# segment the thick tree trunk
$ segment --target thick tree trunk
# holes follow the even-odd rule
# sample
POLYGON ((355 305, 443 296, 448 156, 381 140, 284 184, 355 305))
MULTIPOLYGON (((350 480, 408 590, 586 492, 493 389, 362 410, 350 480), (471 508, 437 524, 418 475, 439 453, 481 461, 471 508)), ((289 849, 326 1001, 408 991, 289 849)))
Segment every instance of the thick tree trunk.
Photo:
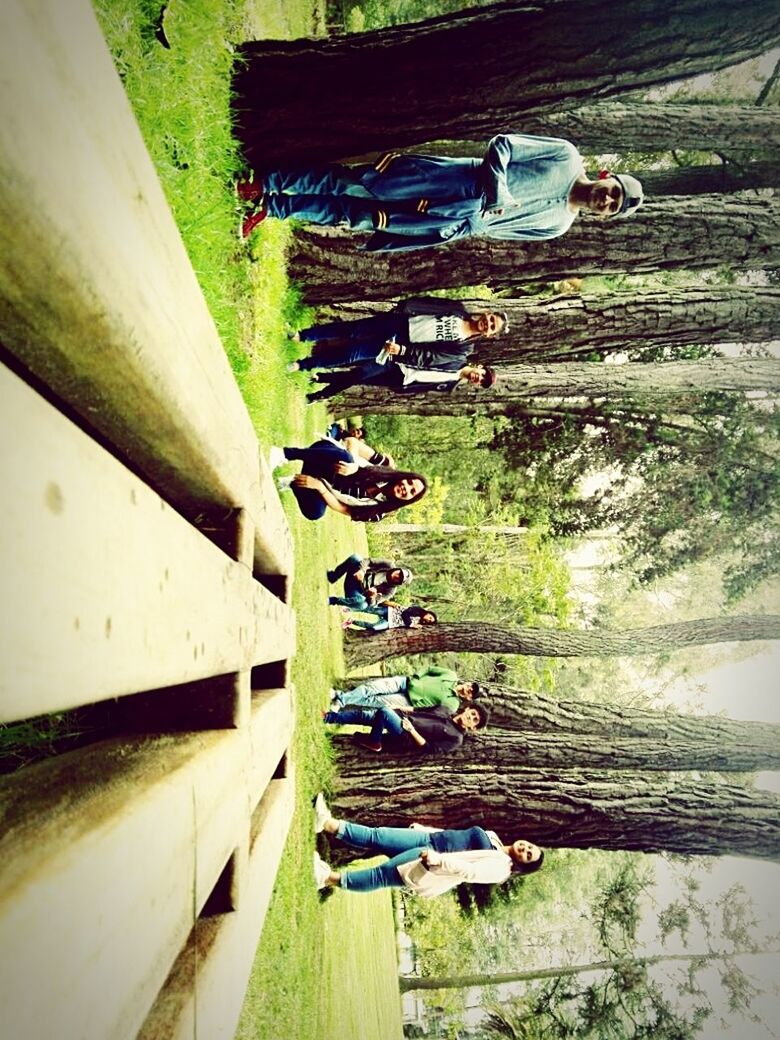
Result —
POLYGON ((647 273, 661 270, 715 268, 726 263, 745 269, 768 269, 780 266, 780 194, 771 190, 733 193, 729 195, 679 196, 649 200, 633 218, 611 222, 581 217, 566 235, 552 241, 514 243, 477 237, 442 246, 403 253, 366 253, 357 248, 363 236, 347 231, 327 228, 299 233, 291 255, 291 275, 301 283, 308 303, 397 299, 435 289, 485 284, 497 289, 588 274, 647 273))
MULTIPOLYGON (((780 338, 780 291, 777 287, 705 286, 591 294, 562 295, 551 298, 529 297, 514 299, 503 298, 494 306, 507 313, 509 326, 507 334, 480 346, 476 353, 487 363, 526 363, 551 359, 562 360, 641 347, 675 347, 688 344, 703 344, 765 342, 780 338)), ((353 307, 336 306, 334 316, 350 320, 358 315, 353 307)))
MULTIPOLYGON (((519 113, 513 128, 524 133, 565 138, 575 143, 583 154, 592 155, 627 151, 658 152, 692 149, 735 156, 758 155, 775 159, 780 148, 780 110, 773 108, 757 109, 754 105, 682 104, 606 101, 575 108, 562 108, 540 114, 519 113)), ((418 149, 429 154, 482 156, 486 142, 481 138, 473 141, 436 140, 427 142, 418 149)), ((773 169, 777 183, 777 164, 769 161, 765 164, 773 169)))
MULTIPOLYGON (((705 951, 700 953, 678 954, 664 954, 635 958, 628 958, 522 971, 451 976, 399 976, 399 988, 401 993, 419 990, 430 990, 499 985, 507 983, 569 977, 575 975, 593 972, 612 971, 628 968, 646 967, 662 963, 706 963, 713 960, 724 960, 724 952, 705 951)), ((756 953, 752 950, 738 951, 729 953, 729 957, 756 953)))
POLYGON ((245 153, 254 166, 262 166, 280 159, 306 162, 335 159, 374 149, 398 148, 428 140, 434 135, 453 139, 489 136, 504 126, 521 128, 525 115, 551 111, 725 67, 769 50, 780 36, 780 15, 773 5, 756 0, 680 0, 671 6, 664 0, 641 0, 611 9, 607 18, 600 0, 549 0, 535 5, 508 2, 384 30, 325 40, 251 43, 240 47, 234 83, 236 121, 245 153))
POLYGON ((757 616, 744 615, 729 617, 715 617, 622 631, 597 629, 587 630, 568 630, 501 626, 479 621, 450 622, 417 629, 392 630, 348 640, 345 651, 349 667, 365 666, 395 657, 419 653, 467 652, 559 657, 602 656, 628 656, 663 653, 685 647, 736 641, 770 640, 780 638, 780 615, 757 616))
POLYGON ((596 733, 562 733, 507 730, 493 726, 491 717, 491 724, 485 738, 503 759, 515 754, 524 767, 548 770, 557 775, 569 769, 596 769, 637 770, 644 772, 668 771, 752 772, 778 769, 780 765, 780 735, 777 727, 766 727, 759 723, 750 723, 751 729, 732 740, 727 727, 723 730, 706 719, 688 718, 680 728, 671 720, 665 733, 647 736, 617 735, 606 729, 596 733))
POLYGON ((756 358, 710 358, 692 361, 668 362, 659 364, 647 363, 608 364, 592 362, 539 365, 516 365, 498 369, 498 382, 488 391, 462 383, 451 393, 432 392, 402 395, 378 388, 356 387, 342 394, 333 407, 335 414, 378 413, 441 415, 512 414, 517 406, 535 398, 616 398, 628 397, 663 398, 674 395, 722 390, 752 391, 780 389, 780 359, 756 358))
POLYGON ((587 734, 624 740, 637 739, 663 742, 666 738, 681 745, 703 740, 729 749, 741 747, 754 748, 773 756, 780 756, 780 725, 730 719, 720 716, 698 716, 666 710, 630 707, 606 703, 569 700, 535 694, 504 685, 481 683, 491 705, 491 725, 524 733, 587 734))
MULTIPOLYGON (((643 188, 648 195, 656 196, 677 195, 694 195, 728 193, 761 188, 776 188, 780 183, 780 172, 778 168, 779 156, 770 160, 741 163, 730 162, 726 163, 648 171, 641 174, 643 188)), ((780 117, 780 110, 774 109, 775 113, 780 117)), ((723 106, 717 106, 721 111, 723 106)))
POLYGON ((406 826, 416 821, 435 826, 459 828, 476 824, 495 831, 507 842, 521 837, 547 847, 594 848, 720 856, 732 854, 775 859, 780 853, 780 798, 774 793, 708 779, 692 779, 635 772, 546 771, 524 768, 521 753, 492 744, 489 730, 482 739, 471 738, 460 751, 436 758, 371 755, 342 738, 336 738, 337 760, 332 802, 335 815, 375 826, 386 825, 406 826))

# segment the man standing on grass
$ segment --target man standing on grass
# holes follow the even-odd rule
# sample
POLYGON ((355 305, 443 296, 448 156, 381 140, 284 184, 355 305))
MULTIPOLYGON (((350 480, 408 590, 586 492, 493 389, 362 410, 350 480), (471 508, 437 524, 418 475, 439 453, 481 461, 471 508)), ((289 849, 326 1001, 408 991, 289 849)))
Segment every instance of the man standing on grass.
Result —
MULTIPOLYGON (((415 709, 443 706, 451 713, 456 711, 462 701, 472 702, 481 696, 479 684, 472 680, 460 680, 455 672, 448 668, 432 665, 424 671, 405 675, 387 676, 370 679, 348 691, 333 691, 332 697, 331 714, 335 715, 342 708, 355 706, 376 709, 381 707, 415 709)), ((345 717, 326 721, 346 722, 345 717)))
POLYGON ((634 214, 643 201, 642 185, 633 175, 601 173, 598 180, 589 180, 576 147, 563 139, 516 134, 498 134, 488 143, 483 159, 453 158, 391 152, 383 154, 376 163, 350 166, 334 164, 319 168, 263 171, 237 184, 238 196, 253 209, 242 221, 241 234, 245 239, 265 217, 292 218, 323 226, 341 226, 374 233, 365 248, 372 251, 407 250, 433 246, 473 235, 510 240, 538 240, 555 238, 567 232, 580 212, 590 212, 602 219, 634 214))
POLYGON ((449 708, 442 705, 429 708, 380 708, 373 715, 361 709, 343 709, 338 712, 329 712, 324 715, 324 721, 329 724, 348 724, 370 726, 369 736, 355 736, 354 740, 359 746, 376 753, 386 750, 390 752, 415 752, 429 754, 444 753, 454 750, 463 744, 464 733, 484 728, 487 724, 489 716, 486 708, 478 704, 464 704, 454 715, 449 708))

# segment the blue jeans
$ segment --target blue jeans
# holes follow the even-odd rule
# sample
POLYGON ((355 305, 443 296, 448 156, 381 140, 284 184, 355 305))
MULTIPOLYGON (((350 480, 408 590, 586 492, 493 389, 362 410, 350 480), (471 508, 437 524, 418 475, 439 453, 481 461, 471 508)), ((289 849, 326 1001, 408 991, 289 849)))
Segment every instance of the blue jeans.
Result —
MULTIPOLYGON (((381 707, 372 713, 372 709, 365 710, 358 707, 343 708, 337 712, 328 711, 323 717, 324 722, 328 724, 348 724, 365 726, 370 725, 369 739, 373 742, 381 744, 386 733, 399 737, 404 733, 401 718, 391 707, 381 707)), ((407 699, 404 707, 410 707, 407 699)))
MULTIPOLYGON (((408 680, 406 676, 399 675, 370 679, 349 691, 338 692, 338 699, 344 707, 363 705, 373 709, 398 707, 405 708, 411 706, 406 692, 408 680)), ((338 713, 338 721, 346 723, 347 719, 343 718, 344 710, 338 713)))
POLYGON ((373 361, 388 340, 404 336, 408 328, 408 319, 392 312, 350 321, 336 321, 312 326, 300 332, 301 340, 315 342, 334 338, 339 341, 315 347, 310 357, 298 361, 299 367, 303 370, 338 368, 373 361))
POLYGON ((384 854, 392 858, 377 866, 341 872, 341 888, 353 891, 368 892, 389 887, 403 887, 403 882, 397 870, 397 866, 419 858, 420 849, 432 847, 430 833, 422 832, 408 828, 393 828, 389 827, 373 828, 346 821, 341 821, 336 836, 353 847, 374 854, 384 854))
POLYGON ((386 605, 381 604, 374 606, 368 606, 362 609, 364 613, 370 613, 376 615, 377 621, 370 621, 357 618, 352 619, 353 626, 362 628, 377 632, 389 629, 389 621, 388 617, 389 611, 386 605))
MULTIPOLYGON (((327 479, 332 478, 335 464, 341 461, 352 462, 352 456, 345 448, 329 440, 319 440, 309 447, 302 449, 287 447, 283 448, 285 458, 292 461, 299 460, 303 463, 301 472, 313 476, 327 479)), ((320 519, 327 511, 327 506, 319 491, 307 488, 300 488, 293 484, 292 490, 302 514, 308 519, 315 520, 320 519)))

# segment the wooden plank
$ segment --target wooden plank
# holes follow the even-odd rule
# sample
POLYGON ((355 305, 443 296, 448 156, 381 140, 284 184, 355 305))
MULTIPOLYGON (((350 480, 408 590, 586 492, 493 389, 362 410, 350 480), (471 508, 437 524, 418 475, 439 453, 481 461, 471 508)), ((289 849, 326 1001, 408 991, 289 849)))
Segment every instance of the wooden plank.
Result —
POLYGON ((0 439, 17 448, 0 456, 0 486, 6 506, 0 537, 0 580, 5 593, 0 628, 0 721, 19 719, 136 692, 249 669, 253 665, 293 656, 295 641, 294 612, 253 578, 248 568, 224 554, 127 469, 8 370, 0 367, 0 439))
POLYGON ((240 851, 236 888, 236 909, 218 916, 199 919, 138 1036, 138 1040, 233 1040, 256 950, 294 810, 294 782, 288 777, 271 782, 255 814, 251 839, 240 851))
MULTIPOLYGON (((108 741, 27 769, 3 780, 0 789, 0 947, 6 951, 0 983, 4 1035, 32 1040, 49 1040, 53 1037, 116 1040, 137 1036, 224 867, 237 848, 248 848, 251 806, 260 798, 255 782, 283 757, 291 732, 290 692, 276 691, 254 709, 252 727, 264 732, 264 768, 255 763, 248 729, 160 737, 143 741, 108 741)), ((262 872, 271 886, 292 807, 288 791, 274 815, 274 843, 262 872)))
POLYGON ((259 466, 256 437, 179 234, 88 0, 5 0, 0 35, 0 248, 0 334, 4 346, 106 439, 174 506, 191 516, 207 508, 244 508, 254 522, 254 562, 257 573, 289 575, 293 564, 290 532, 267 468, 259 466))

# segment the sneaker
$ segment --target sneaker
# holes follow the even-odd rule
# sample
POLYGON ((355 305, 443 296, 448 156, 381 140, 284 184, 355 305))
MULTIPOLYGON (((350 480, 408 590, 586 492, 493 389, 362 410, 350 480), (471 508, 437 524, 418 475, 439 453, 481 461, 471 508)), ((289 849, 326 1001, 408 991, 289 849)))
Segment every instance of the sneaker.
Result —
POLYGON ((288 491, 292 489, 294 477, 292 476, 288 476, 286 477, 281 477, 276 479, 276 487, 279 492, 288 491))
POLYGON ((243 218, 239 226, 239 238, 243 240, 249 237, 252 232, 267 216, 267 207, 262 203, 256 212, 243 218))
POLYGON ((281 447, 275 446, 271 446, 269 450, 268 459, 269 465, 272 471, 280 467, 285 464, 287 460, 285 456, 284 451, 281 447))
POLYGON ((254 171, 250 171, 248 177, 237 179, 234 186, 237 197, 243 202, 252 202, 260 200, 265 193, 265 188, 264 183, 260 180, 255 180, 255 175, 254 171))
POLYGON ((330 711, 339 711, 343 706, 343 702, 340 695, 341 691, 330 688, 330 711))
POLYGON ((318 834, 323 832, 326 823, 330 820, 332 815, 322 792, 319 792, 313 800, 313 805, 315 820, 315 833, 318 834))
POLYGON ((298 361, 291 361, 286 367, 287 373, 293 373, 301 371, 300 365, 298 361))
POLYGON ((382 752, 382 744, 373 742, 368 737, 357 734, 353 736, 353 742, 358 746, 376 753, 382 752))
POLYGON ((335 572, 330 570, 326 570, 327 579, 329 583, 333 583, 338 580, 335 572))
POLYGON ((314 876, 317 889, 320 890, 330 887, 327 882, 331 872, 330 866, 324 861, 321 858, 315 850, 313 857, 314 876))

